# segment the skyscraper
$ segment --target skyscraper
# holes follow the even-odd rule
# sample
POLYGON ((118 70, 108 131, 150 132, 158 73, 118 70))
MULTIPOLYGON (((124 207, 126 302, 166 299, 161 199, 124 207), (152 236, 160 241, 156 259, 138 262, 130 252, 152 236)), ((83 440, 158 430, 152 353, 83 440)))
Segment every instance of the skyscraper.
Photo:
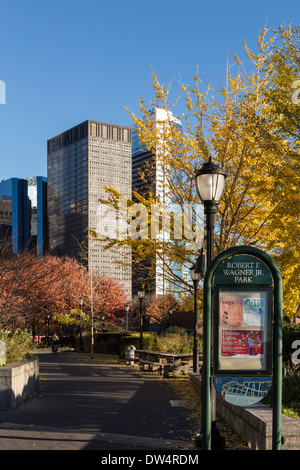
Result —
MULTIPOLYGON (((139 140, 138 134, 138 130, 134 128, 132 138, 132 189, 143 195, 147 195, 150 191, 158 198, 163 206, 169 206, 171 201, 169 192, 167 188, 167 175, 169 171, 162 159, 156 156, 164 152, 160 146, 158 141, 157 147, 152 151, 146 149, 145 145, 139 140), (141 178, 140 175, 147 173, 147 178, 141 178)), ((149 267, 146 262, 144 266, 133 263, 133 292, 135 293, 141 286, 143 277, 147 277, 147 270, 150 266, 150 263, 154 263, 154 274, 151 280, 147 279, 150 291, 156 294, 165 294, 172 291, 172 287, 169 280, 165 274, 164 264, 168 262, 163 252, 159 257, 154 255, 152 260, 148 260, 149 267)), ((166 126, 175 125, 181 128, 181 122, 169 111, 159 108, 154 108, 150 114, 157 128, 162 130, 166 126)), ((162 241, 168 235, 162 231, 159 236, 162 241)))
POLYGON ((113 277, 121 282, 127 294, 131 296, 131 267, 130 248, 103 250, 102 246, 97 240, 88 238, 88 228, 97 231, 103 212, 98 200, 107 196, 102 186, 113 187, 125 196, 131 197, 131 146, 132 130, 127 127, 88 120, 48 140, 48 206, 49 228, 49 245, 51 253, 61 256, 66 255, 80 259, 86 259, 89 270, 113 277), (120 266, 120 260, 126 261, 126 266, 120 266))
POLYGON ((36 249, 37 256, 42 256, 47 245, 47 181, 45 177, 36 176, 25 179, 13 178, 0 182, 0 234, 1 238, 11 238, 13 252, 16 253, 29 248, 36 249))

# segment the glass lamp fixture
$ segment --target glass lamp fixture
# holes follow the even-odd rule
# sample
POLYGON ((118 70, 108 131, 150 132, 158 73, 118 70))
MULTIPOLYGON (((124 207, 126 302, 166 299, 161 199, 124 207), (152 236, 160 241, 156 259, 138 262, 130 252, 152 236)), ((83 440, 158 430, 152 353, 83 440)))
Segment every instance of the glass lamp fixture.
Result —
POLYGON ((143 291, 138 291, 137 294, 139 298, 140 299, 144 298, 145 294, 145 292, 143 291))
POLYGON ((192 280, 195 281, 199 281, 201 278, 200 274, 196 272, 195 271, 195 265, 192 265, 191 269, 190 267, 190 272, 192 280))
POLYGON ((222 196, 224 188, 225 178, 227 177, 227 173, 224 169, 220 168, 216 162, 212 161, 211 155, 208 162, 204 163, 201 169, 196 171, 195 175, 196 181, 196 185, 198 193, 200 198, 203 203, 210 202, 218 204, 222 196))

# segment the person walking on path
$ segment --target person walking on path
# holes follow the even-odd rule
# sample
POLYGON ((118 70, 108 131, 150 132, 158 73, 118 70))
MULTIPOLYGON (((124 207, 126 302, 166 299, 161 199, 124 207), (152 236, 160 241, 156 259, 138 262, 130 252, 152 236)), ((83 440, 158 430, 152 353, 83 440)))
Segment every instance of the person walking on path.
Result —
POLYGON ((55 333, 52 338, 52 352, 53 354, 57 354, 58 350, 59 338, 56 333, 55 333))

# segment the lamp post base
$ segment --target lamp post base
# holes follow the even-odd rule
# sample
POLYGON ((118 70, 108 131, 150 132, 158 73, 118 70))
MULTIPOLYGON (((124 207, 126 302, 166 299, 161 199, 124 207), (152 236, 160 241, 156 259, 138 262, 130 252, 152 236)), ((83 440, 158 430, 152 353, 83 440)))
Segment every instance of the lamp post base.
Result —
MULTIPOLYGON (((211 450, 221 450, 226 448, 226 442, 224 437, 220 435, 220 433, 216 425, 215 421, 211 423, 211 450)), ((196 448, 203 449, 203 442, 202 435, 201 433, 194 435, 194 443, 196 448)))

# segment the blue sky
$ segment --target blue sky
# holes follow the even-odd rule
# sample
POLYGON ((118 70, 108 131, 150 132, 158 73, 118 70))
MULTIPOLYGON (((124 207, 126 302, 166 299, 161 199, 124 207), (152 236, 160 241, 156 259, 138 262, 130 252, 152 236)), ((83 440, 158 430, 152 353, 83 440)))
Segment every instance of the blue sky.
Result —
POLYGON ((199 0, 111 0, 51 0, 9 0, 0 5, 1 22, 0 35, 0 80, 4 81, 6 89, 6 104, 0 104, 0 178, 39 176, 47 176, 47 158, 46 143, 48 139, 87 119, 117 123, 128 127, 133 123, 124 106, 138 113, 138 99, 141 94, 147 101, 153 97, 149 84, 152 68, 165 85, 172 77, 175 85, 180 78, 186 83, 191 83, 197 67, 203 79, 218 85, 223 82, 227 59, 235 53, 241 53, 243 40, 255 49, 257 35, 264 25, 275 29, 280 24, 291 22, 294 27, 300 22, 300 0, 205 1, 199 0))

